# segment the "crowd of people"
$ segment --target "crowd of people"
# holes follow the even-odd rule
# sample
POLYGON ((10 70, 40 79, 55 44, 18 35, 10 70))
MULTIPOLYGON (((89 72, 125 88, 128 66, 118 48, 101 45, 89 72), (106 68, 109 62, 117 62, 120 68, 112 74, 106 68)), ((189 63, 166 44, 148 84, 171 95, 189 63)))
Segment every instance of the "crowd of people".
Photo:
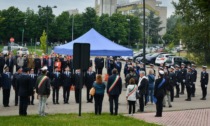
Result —
MULTIPOLYGON (((79 104, 79 92, 85 85, 87 92, 86 97, 87 103, 93 103, 93 98, 95 105, 95 114, 101 114, 103 101, 105 90, 109 97, 110 109, 110 115, 118 115, 118 109, 119 97, 121 93, 123 85, 123 82, 121 74, 122 66, 124 68, 125 88, 127 88, 126 97, 129 107, 129 114, 132 114, 136 112, 135 108, 137 99, 139 99, 139 108, 138 112, 144 112, 144 106, 148 104, 149 100, 153 105, 155 102, 157 111, 156 117, 162 117, 162 110, 166 105, 166 100, 171 108, 174 97, 179 98, 179 95, 183 95, 186 87, 187 93, 187 97, 186 101, 191 101, 191 97, 195 97, 195 84, 197 77, 196 65, 186 67, 185 64, 173 66, 169 66, 162 64, 161 65, 156 73, 153 64, 150 64, 148 75, 147 76, 143 63, 135 62, 135 63, 128 59, 123 66, 119 58, 107 57, 95 57, 95 59, 90 61, 89 69, 81 76, 84 77, 82 86, 80 85, 81 75, 81 69, 74 69, 73 64, 73 56, 64 56, 55 54, 38 56, 39 55, 18 55, 16 56, 11 53, 7 56, 0 55, 0 67, 1 81, 0 86, 3 90, 3 103, 4 107, 9 107, 10 95, 11 87, 13 87, 15 94, 15 106, 19 106, 19 115, 27 115, 27 105, 34 105, 35 91, 38 95, 39 103, 39 116, 45 116, 45 108, 47 99, 51 93, 52 95, 52 100, 53 104, 60 104, 59 98, 59 94, 61 87, 63 90, 63 104, 69 104, 70 90, 74 86, 75 98, 75 102, 79 104), (94 87, 96 91, 94 97, 89 94, 92 87, 94 87), (108 75, 107 84, 103 81, 102 75, 108 75), (102 73, 104 68, 106 68, 106 73, 102 73), (176 93, 174 93, 174 88, 176 89, 176 93), (94 66, 95 71, 92 70, 94 66)), ((202 100, 206 100, 208 80, 208 74, 206 71, 207 66, 203 66, 203 70, 201 74, 201 81, 200 79, 203 95, 202 100)))

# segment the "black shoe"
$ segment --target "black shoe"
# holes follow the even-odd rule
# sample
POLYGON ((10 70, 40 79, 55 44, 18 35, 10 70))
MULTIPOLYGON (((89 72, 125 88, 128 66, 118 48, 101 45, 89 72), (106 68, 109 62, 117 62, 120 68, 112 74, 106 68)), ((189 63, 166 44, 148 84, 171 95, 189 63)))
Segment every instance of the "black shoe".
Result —
POLYGON ((206 98, 202 98, 199 100, 206 100, 206 98))
POLYGON ((179 96, 174 96, 175 98, 179 98, 179 96))
POLYGON ((154 116, 157 117, 161 117, 163 116, 157 115, 154 116))
POLYGON ((54 101, 53 104, 56 104, 54 101))
POLYGON ((164 104, 163 107, 166 107, 164 104))
POLYGON ((173 105, 169 105, 169 108, 173 107, 171 106, 173 105))
POLYGON ((15 106, 18 106, 18 104, 15 104, 15 106))
POLYGON ((31 105, 34 105, 34 103, 31 103, 31 105))
POLYGON ((193 97, 195 97, 194 93, 192 96, 193 97))
POLYGON ((185 101, 191 101, 191 99, 185 99, 185 101))
POLYGON ((56 102, 56 104, 59 104, 59 102, 56 102))
POLYGON ((180 95, 184 95, 183 91, 182 93, 181 91, 180 95))

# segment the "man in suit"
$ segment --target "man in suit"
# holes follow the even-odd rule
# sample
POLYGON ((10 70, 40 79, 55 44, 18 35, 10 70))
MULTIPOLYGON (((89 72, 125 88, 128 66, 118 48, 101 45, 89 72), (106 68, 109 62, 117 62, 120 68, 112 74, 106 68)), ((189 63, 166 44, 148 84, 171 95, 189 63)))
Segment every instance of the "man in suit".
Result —
POLYGON ((19 93, 18 93, 20 97, 19 106, 19 115, 21 116, 25 116, 27 115, 28 99, 30 95, 30 87, 31 89, 30 84, 31 82, 29 74, 29 70, 28 68, 25 68, 24 67, 23 72, 17 80, 17 85, 19 89, 19 93))
MULTIPOLYGON (((139 108, 138 112, 144 112, 144 104, 145 106, 144 101, 145 95, 147 94, 148 86, 148 81, 145 75, 145 71, 140 71, 140 76, 138 84, 138 90, 139 92, 137 93, 140 93, 139 104, 139 108)), ((146 102, 146 99, 145 100, 146 102)))
POLYGON ((120 75, 122 66, 122 64, 119 59, 118 57, 117 60, 115 62, 115 67, 118 71, 119 76, 120 75))
POLYGON ((62 83, 61 79, 61 75, 60 72, 59 72, 57 67, 55 67, 55 71, 52 76, 52 84, 51 84, 53 91, 53 104, 59 104, 59 90, 61 86, 61 81, 62 83))
POLYGON ((169 83, 171 88, 170 91, 170 97, 171 99, 170 98, 171 102, 173 102, 174 96, 174 92, 175 78, 174 68, 175 69, 172 65, 171 68, 168 70, 170 71, 169 74, 169 83))
POLYGON ((23 59, 22 55, 21 53, 17 59, 17 66, 19 67, 23 67, 24 63, 24 57, 23 59))
POLYGON ((17 71, 13 76, 12 82, 13 88, 15 92, 15 106, 19 105, 18 104, 18 96, 19 88, 17 86, 17 80, 20 76, 22 73, 22 68, 21 67, 17 67, 17 71))
POLYGON ((97 65, 98 69, 98 74, 101 74, 102 76, 102 72, 104 67, 104 58, 103 57, 99 57, 97 65))
POLYGON ((197 78, 197 72, 196 68, 195 70, 196 66, 195 64, 192 64, 192 79, 193 83, 192 88, 192 97, 195 97, 195 93, 196 89, 195 87, 197 86, 195 86, 197 78))
POLYGON ((176 94, 175 98, 179 98, 180 87, 181 81, 181 77, 182 79, 181 74, 180 67, 181 66, 177 65, 175 67, 176 71, 175 69, 175 80, 176 90, 176 94))
POLYGON ((179 93, 183 95, 184 93, 186 81, 187 69, 186 71, 185 65, 183 62, 181 65, 181 75, 182 79, 181 84, 181 93, 179 93))
POLYGON ((66 66, 65 71, 62 75, 62 79, 63 83, 62 82, 63 86, 63 94, 64 104, 69 104, 70 89, 70 88, 72 84, 72 73, 70 71, 69 66, 66 66))
POLYGON ((6 61, 6 65, 9 67, 9 71, 12 75, 13 73, 13 66, 14 66, 12 57, 10 56, 12 55, 9 55, 6 61))
POLYGON ((41 61, 39 57, 37 56, 39 55, 36 55, 34 61, 35 66, 34 71, 35 74, 38 74, 38 72, 41 67, 41 61))
POLYGON ((118 110, 119 96, 121 94, 122 88, 122 80, 120 76, 119 77, 117 69, 113 69, 112 71, 112 75, 108 78, 107 89, 107 93, 109 97, 110 109, 110 114, 113 115, 113 114, 116 115, 118 114, 118 110), (115 110, 113 113, 113 102, 115 105, 115 110))
POLYGON ((50 54, 48 58, 46 61, 46 65, 48 69, 48 72, 51 73, 53 72, 53 68, 54 62, 52 57, 51 56, 50 54))
POLYGON ((85 81, 84 82, 87 89, 87 103, 92 103, 93 97, 89 95, 90 89, 92 88, 93 84, 96 79, 96 74, 93 70, 92 72, 92 67, 89 67, 88 71, 86 72, 85 81))
POLYGON ((3 55, 4 54, 0 53, 0 74, 4 73, 3 72, 3 69, 5 64, 5 60, 3 55))
POLYGON ((184 100, 188 101, 191 101, 192 85, 193 85, 192 70, 192 68, 190 67, 188 67, 188 70, 186 76, 186 81, 185 85, 186 83, 187 95, 187 99, 184 100))
POLYGON ((207 68, 207 66, 203 66, 202 69, 203 67, 203 71, 201 73, 201 79, 200 79, 202 91, 202 98, 199 100, 206 100, 207 91, 207 87, 209 78, 209 75, 206 70, 207 68))
POLYGON ((98 67, 99 61, 99 57, 95 57, 94 61, 95 65, 95 70, 98 75, 98 67))
POLYGON ((11 73, 9 71, 9 67, 7 66, 3 69, 6 71, 2 74, 2 78, 1 79, 3 80, 1 80, 3 92, 3 103, 4 107, 9 107, 9 100, 10 96, 11 84, 12 80, 11 82, 11 73))
POLYGON ((30 92, 31 94, 29 98, 29 103, 28 101, 29 105, 31 104, 32 105, 34 105, 34 98, 35 90, 35 86, 37 78, 37 76, 38 75, 34 74, 34 69, 31 69, 30 72, 29 77, 30 75, 30 82, 31 80, 30 87, 31 85, 30 92))
POLYGON ((84 84, 80 85, 81 73, 80 69, 77 69, 75 72, 74 76, 74 80, 75 92, 75 99, 76 103, 79 103, 79 94, 80 88, 82 91, 83 86, 83 85, 84 84))

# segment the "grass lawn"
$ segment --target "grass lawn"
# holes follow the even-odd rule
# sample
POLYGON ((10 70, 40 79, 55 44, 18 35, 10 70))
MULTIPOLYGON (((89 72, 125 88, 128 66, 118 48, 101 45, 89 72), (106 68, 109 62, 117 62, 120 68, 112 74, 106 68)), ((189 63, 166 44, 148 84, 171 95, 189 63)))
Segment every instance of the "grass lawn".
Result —
POLYGON ((37 115, 30 115, 25 117, 15 116, 2 116, 0 117, 1 123, 2 126, 112 126, 110 125, 117 126, 157 126, 156 124, 146 123, 146 122, 131 118, 132 117, 126 117, 121 115, 117 116, 112 116, 108 114, 103 114, 100 116, 94 116, 96 115, 92 113, 88 113, 84 114, 84 112, 80 118, 78 115, 79 114, 61 114, 49 115, 45 117, 41 117, 37 115))

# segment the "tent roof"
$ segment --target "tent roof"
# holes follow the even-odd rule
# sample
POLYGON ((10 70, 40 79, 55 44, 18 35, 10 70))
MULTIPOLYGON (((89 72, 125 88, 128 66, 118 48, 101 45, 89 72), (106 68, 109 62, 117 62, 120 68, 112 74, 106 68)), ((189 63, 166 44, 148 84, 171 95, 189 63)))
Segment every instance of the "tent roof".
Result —
POLYGON ((111 41, 100 34, 94 29, 93 28, 86 33, 80 37, 66 44, 60 46, 56 46, 54 49, 54 52, 61 54, 73 55, 73 47, 74 43, 89 43, 90 45, 90 55, 93 56, 133 56, 133 51, 130 49, 126 48, 111 41))

